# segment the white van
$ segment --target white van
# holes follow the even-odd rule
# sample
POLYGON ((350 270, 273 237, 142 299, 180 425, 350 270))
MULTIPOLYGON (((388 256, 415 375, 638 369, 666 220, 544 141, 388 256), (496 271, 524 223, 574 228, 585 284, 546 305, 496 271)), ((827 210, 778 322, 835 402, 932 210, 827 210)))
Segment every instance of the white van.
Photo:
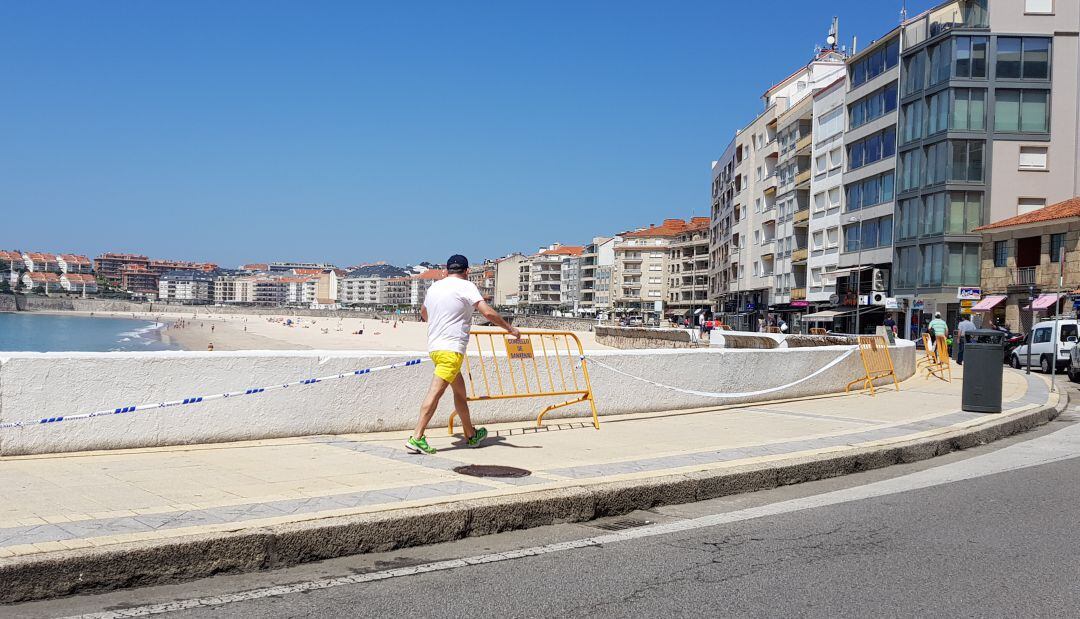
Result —
POLYGON ((1031 347, 1030 363, 1032 367, 1040 367, 1044 373, 1050 373, 1051 369, 1050 364, 1052 359, 1056 360, 1057 371, 1068 368, 1071 349, 1075 347, 1080 333, 1079 321, 1075 319, 1062 319, 1057 321, 1058 337, 1059 341, 1055 344, 1052 340, 1055 321, 1045 321, 1037 323, 1025 342, 1014 350, 1010 359, 1010 365, 1014 368, 1022 368, 1028 364, 1028 347, 1031 347))

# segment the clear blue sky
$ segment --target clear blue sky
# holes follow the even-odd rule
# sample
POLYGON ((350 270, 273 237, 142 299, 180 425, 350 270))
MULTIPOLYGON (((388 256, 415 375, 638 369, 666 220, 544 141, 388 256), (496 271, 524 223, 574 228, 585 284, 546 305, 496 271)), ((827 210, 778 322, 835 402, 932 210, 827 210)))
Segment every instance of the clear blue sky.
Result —
MULTIPOLYGON (((842 43, 857 35, 864 44, 895 26, 902 0, 609 2, 553 1, 540 2, 178 1, 115 1, 105 2, 5 2, 0 9, 0 248, 75 252, 130 251, 166 258, 211 260, 227 265, 278 259, 327 260, 343 265, 380 259, 396 262, 441 261, 457 250, 479 260, 556 241, 574 243, 674 216, 708 215, 709 162, 718 156, 733 134, 759 110, 762 91, 809 59, 814 45, 823 40, 833 14, 840 16, 842 43)), ((908 0, 911 14, 932 4, 929 0, 908 0)))

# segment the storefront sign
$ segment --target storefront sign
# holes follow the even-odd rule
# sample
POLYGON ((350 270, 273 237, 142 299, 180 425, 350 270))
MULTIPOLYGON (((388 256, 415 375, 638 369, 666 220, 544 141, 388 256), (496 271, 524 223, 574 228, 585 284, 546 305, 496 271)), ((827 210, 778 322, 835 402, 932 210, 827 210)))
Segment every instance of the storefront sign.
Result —
POLYGON ((964 301, 967 300, 972 300, 976 301, 980 300, 982 296, 982 292, 980 287, 958 287, 957 299, 964 301))
POLYGON ((885 300, 885 306, 886 310, 896 310, 900 309, 900 304, 898 300, 894 297, 887 297, 885 300))
POLYGON ((912 309, 917 311, 921 311, 924 309, 925 305, 923 300, 915 300, 912 305, 912 309))
POLYGON ((790 305, 793 307, 797 307, 802 308, 809 307, 809 302, 805 301, 792 301, 790 305))
POLYGON ((961 308, 965 309, 969 309, 973 307, 976 301, 972 300, 961 300, 960 305, 961 308))

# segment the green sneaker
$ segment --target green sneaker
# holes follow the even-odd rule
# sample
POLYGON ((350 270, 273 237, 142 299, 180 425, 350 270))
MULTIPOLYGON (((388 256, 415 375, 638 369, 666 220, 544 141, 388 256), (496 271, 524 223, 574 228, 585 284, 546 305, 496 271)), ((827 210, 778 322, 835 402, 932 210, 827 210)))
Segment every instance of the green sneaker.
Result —
POLYGON ((437 450, 429 445, 425 438, 427 437, 414 438, 410 436, 406 444, 407 449, 408 449, 414 453, 424 453, 430 455, 435 454, 437 450))
POLYGON ((476 428, 473 436, 467 439, 467 443, 469 447, 479 447, 482 440, 486 437, 488 433, 485 427, 481 427, 476 428))

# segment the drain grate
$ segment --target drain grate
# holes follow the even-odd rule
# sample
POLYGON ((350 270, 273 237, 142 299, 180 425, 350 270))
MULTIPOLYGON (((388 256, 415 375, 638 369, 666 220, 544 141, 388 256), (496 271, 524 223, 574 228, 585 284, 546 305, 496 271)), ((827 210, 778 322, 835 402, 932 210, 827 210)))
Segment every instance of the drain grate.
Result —
POLYGON ((467 465, 454 468, 453 470, 460 474, 477 477, 508 478, 517 478, 531 476, 530 470, 506 466, 492 465, 467 465))
POLYGON ((626 518, 618 520, 592 525, 596 528, 609 531, 618 531, 655 524, 651 521, 635 518, 626 518))

